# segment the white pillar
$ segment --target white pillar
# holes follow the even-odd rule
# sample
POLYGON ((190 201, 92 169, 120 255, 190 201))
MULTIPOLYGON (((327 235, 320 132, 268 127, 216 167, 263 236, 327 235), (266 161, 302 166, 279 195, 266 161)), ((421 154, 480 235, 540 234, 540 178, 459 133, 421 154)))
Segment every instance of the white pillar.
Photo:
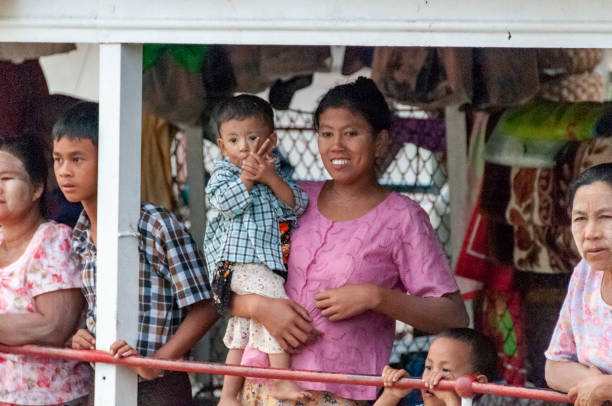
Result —
POLYGON ((452 256, 452 266, 455 266, 459 254, 469 218, 471 213, 465 213, 467 178, 467 141, 465 113, 459 110, 458 106, 450 106, 445 109, 445 120, 447 153, 448 178, 450 197, 451 248, 452 256))
MULTIPOLYGON (((139 281, 138 232, 137 227, 139 215, 140 198, 141 122, 142 88, 142 45, 100 44, 100 77, 99 94, 100 108, 98 190, 97 279, 97 312, 96 343, 97 349, 107 350, 117 338, 122 338, 135 348, 137 338, 139 281)), ((95 374, 95 405, 135 406, 137 398, 137 376, 125 367, 97 363, 95 374)))

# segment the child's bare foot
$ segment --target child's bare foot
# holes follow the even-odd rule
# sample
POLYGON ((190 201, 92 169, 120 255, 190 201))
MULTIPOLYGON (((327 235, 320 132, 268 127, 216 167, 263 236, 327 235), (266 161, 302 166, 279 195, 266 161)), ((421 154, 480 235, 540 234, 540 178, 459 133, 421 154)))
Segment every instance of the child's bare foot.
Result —
POLYGON ((298 384, 293 381, 285 380, 276 380, 272 385, 270 391, 270 395, 275 398, 281 400, 292 400, 301 402, 305 402, 312 399, 312 395, 307 391, 301 388, 298 384))
POLYGON ((241 406, 241 402, 236 398, 238 397, 225 396, 221 396, 219 401, 218 406, 241 406))

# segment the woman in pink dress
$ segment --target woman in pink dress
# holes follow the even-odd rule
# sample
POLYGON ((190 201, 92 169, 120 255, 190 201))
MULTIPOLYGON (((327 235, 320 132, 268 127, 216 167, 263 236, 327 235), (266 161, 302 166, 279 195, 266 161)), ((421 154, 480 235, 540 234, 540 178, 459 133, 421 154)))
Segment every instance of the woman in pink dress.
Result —
MULTIPOLYGON (((235 296, 232 310, 234 315, 256 319, 266 327, 286 351, 292 352, 291 368, 361 374, 379 375, 389 360, 394 334, 395 320, 401 320, 425 332, 436 333, 448 328, 466 326, 468 317, 445 256, 424 210, 408 197, 390 191, 378 183, 375 166, 385 149, 392 117, 383 96, 370 79, 360 78, 356 82, 334 87, 323 97, 314 115, 314 126, 317 131, 319 152, 331 180, 320 182, 304 182, 300 185, 308 195, 309 205, 292 233, 288 277, 285 288, 291 300, 266 298, 254 295, 235 296)), ((311 391, 314 405, 345 405, 365 403, 376 398, 376 387, 311 382, 300 382, 301 387, 311 391)), ((246 380, 241 400, 245 404, 275 405, 278 401, 269 397, 267 383, 246 380)), ((242 362, 248 365, 265 365, 265 357, 248 347, 242 362)))
MULTIPOLYGON (((75 330, 84 301, 80 291, 79 272, 70 258, 69 227, 45 220, 42 214, 43 201, 48 168, 45 147, 36 135, 26 134, 11 139, 0 136, 0 343, 11 345, 36 344, 50 346, 62 346, 75 330)), ((84 403, 88 394, 89 366, 76 361, 8 354, 0 354, 0 405, 79 405, 84 403)))

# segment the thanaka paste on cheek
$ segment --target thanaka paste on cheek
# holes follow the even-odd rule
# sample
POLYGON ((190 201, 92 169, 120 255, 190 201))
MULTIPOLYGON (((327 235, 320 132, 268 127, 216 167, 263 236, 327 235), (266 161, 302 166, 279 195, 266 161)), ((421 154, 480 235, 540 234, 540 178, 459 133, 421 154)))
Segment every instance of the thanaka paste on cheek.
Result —
POLYGON ((29 183, 22 179, 11 179, 5 183, 5 199, 7 203, 8 210, 12 212, 22 207, 24 203, 28 200, 30 189, 29 183))

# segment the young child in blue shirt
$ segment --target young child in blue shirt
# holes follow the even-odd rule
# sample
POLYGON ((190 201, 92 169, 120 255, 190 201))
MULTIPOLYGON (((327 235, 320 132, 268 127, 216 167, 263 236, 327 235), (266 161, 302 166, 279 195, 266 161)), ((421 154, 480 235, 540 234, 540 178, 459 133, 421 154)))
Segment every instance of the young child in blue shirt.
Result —
MULTIPOLYGON (((274 116, 270 104, 255 95, 240 95, 223 102, 219 107, 217 115, 218 138, 217 143, 225 159, 216 162, 206 189, 207 203, 215 210, 207 226, 205 237, 205 255, 209 270, 213 272, 212 279, 213 298, 220 312, 227 311, 232 294, 256 294, 277 298, 287 298, 284 289, 284 282, 287 274, 286 263, 288 252, 288 233, 291 225, 306 208, 308 196, 287 177, 281 174, 279 163, 275 156, 276 136, 274 132, 274 116)), ((270 365, 275 368, 290 368, 290 357, 262 325, 253 320, 233 316, 229 321, 223 341, 229 350, 225 363, 240 364, 244 347, 249 345, 269 355, 270 365)), ((303 401, 311 396, 292 381, 277 380, 272 386, 276 398, 303 401)), ((226 375, 219 405, 240 405, 237 396, 242 385, 242 377, 226 375)))

